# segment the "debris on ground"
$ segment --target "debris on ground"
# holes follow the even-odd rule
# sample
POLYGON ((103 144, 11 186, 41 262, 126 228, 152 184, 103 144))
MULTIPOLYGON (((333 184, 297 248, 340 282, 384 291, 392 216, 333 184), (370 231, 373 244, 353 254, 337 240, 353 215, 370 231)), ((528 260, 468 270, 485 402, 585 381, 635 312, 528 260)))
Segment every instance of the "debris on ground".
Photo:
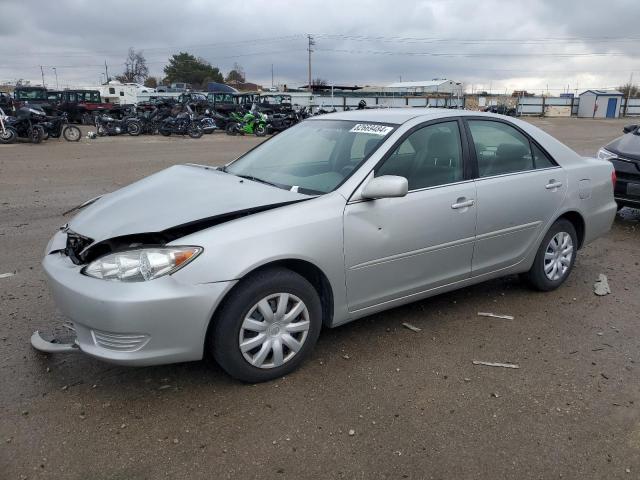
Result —
POLYGON ((351 429, 348 432, 349 436, 354 436, 355 434, 355 430, 351 429))
POLYGON ((6 272, 8 273, 4 273, 0 274, 0 279, 7 278, 11 277, 15 275, 15 272, 6 272))
POLYGON ((401 325, 408 329, 414 332, 420 332, 421 330, 421 328, 415 326, 407 322, 405 322, 401 325))
POLYGON ((611 293, 611 291, 608 282, 607 276, 603 274, 599 274, 598 279, 594 284, 594 293, 599 296, 604 296, 611 293))
POLYGON ((495 318, 509 320, 514 320, 514 316, 508 315, 497 314, 486 312, 478 312, 477 315, 479 316, 495 318))
POLYGON ((499 363, 480 361, 474 360, 471 362, 475 365, 481 365, 495 367, 500 367, 507 368, 518 369, 521 367, 520 366, 516 364, 504 363, 499 363))

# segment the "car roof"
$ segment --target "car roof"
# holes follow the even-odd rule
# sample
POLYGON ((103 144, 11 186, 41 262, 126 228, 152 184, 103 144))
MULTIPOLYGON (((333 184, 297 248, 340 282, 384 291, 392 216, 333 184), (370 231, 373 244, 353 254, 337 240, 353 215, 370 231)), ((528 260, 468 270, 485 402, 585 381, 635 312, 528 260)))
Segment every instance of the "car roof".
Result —
POLYGON ((326 114, 311 118, 308 120, 338 120, 361 121, 376 122, 396 124, 402 124, 419 117, 426 121, 441 118, 457 116, 484 116, 496 118, 505 118, 505 116, 486 112, 481 112, 458 109, 430 108, 419 107, 410 107, 406 108, 377 108, 346 111, 326 114))

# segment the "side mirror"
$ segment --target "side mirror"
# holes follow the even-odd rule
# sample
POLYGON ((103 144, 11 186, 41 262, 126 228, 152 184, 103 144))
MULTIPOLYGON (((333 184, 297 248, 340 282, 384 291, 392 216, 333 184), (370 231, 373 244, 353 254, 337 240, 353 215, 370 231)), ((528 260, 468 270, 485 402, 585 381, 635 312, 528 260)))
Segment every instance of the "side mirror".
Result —
POLYGON ((638 129, 639 125, 635 124, 631 124, 623 127, 623 133, 627 134, 628 133, 632 132, 638 129))
POLYGON ((389 175, 383 175, 385 176, 376 177, 370 180, 364 187, 362 191, 361 196, 366 199, 375 199, 399 197, 407 196, 408 188, 408 182, 405 177, 389 175))

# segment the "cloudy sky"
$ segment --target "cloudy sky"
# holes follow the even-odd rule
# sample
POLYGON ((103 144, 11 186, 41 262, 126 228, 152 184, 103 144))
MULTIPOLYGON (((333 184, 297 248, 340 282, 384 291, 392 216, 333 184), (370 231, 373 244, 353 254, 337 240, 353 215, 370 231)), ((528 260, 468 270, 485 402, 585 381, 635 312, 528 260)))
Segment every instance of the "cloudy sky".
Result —
POLYGON ((144 51, 152 75, 160 76, 169 56, 183 50, 205 58, 226 73, 236 61, 244 67, 248 80, 270 86, 272 64, 276 82, 299 87, 307 82, 307 33, 314 36, 313 75, 335 84, 385 85, 391 82, 443 78, 464 82, 467 90, 480 89, 501 92, 517 89, 548 90, 553 94, 590 88, 616 87, 627 82, 634 72, 634 83, 640 83, 640 2, 636 0, 441 0, 419 1, 354 0, 290 1, 281 0, 226 2, 198 0, 107 0, 101 1, 79 0, 0 0, 0 83, 22 78, 41 84, 41 64, 47 85, 55 86, 54 66, 61 86, 95 84, 102 80, 106 60, 110 76, 121 72, 129 46, 144 51))

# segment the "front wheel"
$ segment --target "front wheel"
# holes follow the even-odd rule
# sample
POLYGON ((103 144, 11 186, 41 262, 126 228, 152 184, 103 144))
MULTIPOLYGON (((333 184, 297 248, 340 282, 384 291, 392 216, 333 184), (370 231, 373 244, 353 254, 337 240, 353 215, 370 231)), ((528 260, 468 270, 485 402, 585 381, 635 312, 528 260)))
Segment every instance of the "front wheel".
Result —
POLYGON ((254 132, 257 137, 263 137, 265 136, 267 132, 266 127, 264 124, 260 124, 258 125, 257 125, 254 132))
POLYGON ((9 144, 14 143, 17 138, 18 137, 17 132, 14 128, 10 127, 5 127, 4 131, 0 130, 0 144, 9 144))
POLYGON ((64 128, 62 133, 65 140, 71 142, 76 142, 80 140, 81 136, 81 132, 79 128, 75 126, 71 125, 69 125, 64 128))
POLYGON ((243 280, 229 295, 215 318, 208 344, 217 362, 228 374, 242 381, 254 383, 272 380, 292 372, 308 357, 318 338, 322 323, 322 312, 320 299, 315 289, 305 278, 294 272, 283 268, 273 268, 256 273, 243 280))
POLYGON ((574 265, 578 245, 576 232, 572 223, 565 219, 558 219, 551 227, 542 241, 531 269, 523 275, 524 280, 534 288, 541 291, 549 291, 558 288, 568 277, 574 265))

